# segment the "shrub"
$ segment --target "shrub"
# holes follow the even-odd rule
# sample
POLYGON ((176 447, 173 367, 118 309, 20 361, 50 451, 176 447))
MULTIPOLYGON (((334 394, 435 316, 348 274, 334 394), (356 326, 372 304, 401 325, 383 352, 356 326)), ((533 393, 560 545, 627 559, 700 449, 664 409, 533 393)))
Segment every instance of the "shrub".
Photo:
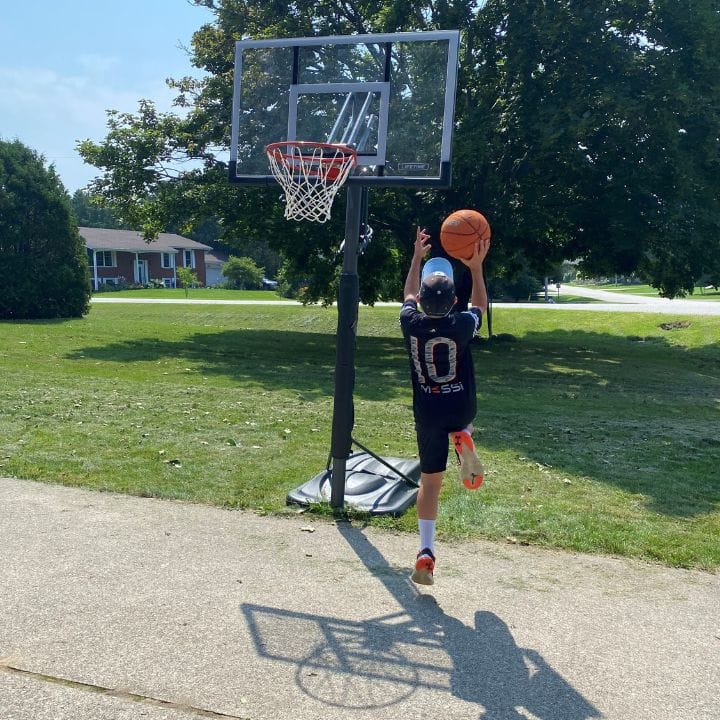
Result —
POLYGON ((536 276, 526 271, 522 270, 512 275, 510 278, 494 278, 489 283, 489 291, 494 301, 505 301, 522 302, 534 300, 539 292, 543 289, 543 283, 536 276))
POLYGON ((0 280, 2 287, 0 294, 0 318, 15 319, 30 319, 79 317, 88 312, 91 290, 86 251, 71 209, 70 198, 52 167, 46 169, 42 157, 18 141, 8 142, 0 140, 0 280))
POLYGON ((251 258, 243 257, 230 256, 229 260, 223 265, 222 274, 227 278, 226 287, 233 289, 260 289, 262 286, 262 282, 264 274, 264 269, 258 266, 251 258))

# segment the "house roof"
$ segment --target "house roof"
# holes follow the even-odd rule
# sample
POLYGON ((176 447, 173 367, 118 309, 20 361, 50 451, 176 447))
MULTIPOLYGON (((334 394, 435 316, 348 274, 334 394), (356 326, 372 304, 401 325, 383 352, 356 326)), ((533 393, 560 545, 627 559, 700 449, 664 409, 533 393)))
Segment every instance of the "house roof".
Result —
POLYGON ((145 241, 140 232, 127 230, 79 227, 78 230, 88 249, 95 250, 108 250, 138 252, 163 252, 174 253, 180 250, 211 250, 210 246, 195 241, 173 233, 160 233, 158 238, 149 243, 145 241))
POLYGON ((206 266, 211 266, 222 265, 226 263, 229 258, 229 254, 224 251, 216 249, 212 249, 206 253, 205 258, 206 266))

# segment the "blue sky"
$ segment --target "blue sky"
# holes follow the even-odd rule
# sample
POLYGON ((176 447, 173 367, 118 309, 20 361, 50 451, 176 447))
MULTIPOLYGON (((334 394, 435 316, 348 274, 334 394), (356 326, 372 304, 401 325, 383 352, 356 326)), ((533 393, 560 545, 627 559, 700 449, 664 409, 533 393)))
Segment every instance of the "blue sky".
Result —
POLYGON ((106 134, 106 109, 115 109, 124 112, 135 112, 140 98, 152 99, 160 109, 170 110, 173 94, 165 85, 165 78, 200 74, 180 45, 189 47, 192 33, 214 18, 208 10, 195 7, 185 0, 13 0, 4 3, 0 19, 0 138, 8 140, 17 139, 41 153, 53 164, 69 192, 85 186, 99 171, 85 164, 75 150, 76 141, 87 138, 100 141, 106 134))

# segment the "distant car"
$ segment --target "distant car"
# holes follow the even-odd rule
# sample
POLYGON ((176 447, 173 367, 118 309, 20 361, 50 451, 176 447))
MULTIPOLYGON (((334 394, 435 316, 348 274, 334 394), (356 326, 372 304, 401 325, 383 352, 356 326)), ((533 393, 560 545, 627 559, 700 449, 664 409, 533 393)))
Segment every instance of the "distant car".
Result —
POLYGON ((273 280, 263 277, 262 280, 262 289, 269 290, 275 290, 277 287, 277 281, 273 280))

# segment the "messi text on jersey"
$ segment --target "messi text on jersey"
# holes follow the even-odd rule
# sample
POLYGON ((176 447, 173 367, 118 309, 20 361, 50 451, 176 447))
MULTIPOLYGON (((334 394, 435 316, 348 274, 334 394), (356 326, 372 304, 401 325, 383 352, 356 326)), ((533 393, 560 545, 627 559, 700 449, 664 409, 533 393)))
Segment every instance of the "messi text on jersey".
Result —
POLYGON ((425 385, 421 385, 422 391, 427 394, 447 394, 461 392, 465 389, 462 382, 455 382, 432 386, 425 385))

